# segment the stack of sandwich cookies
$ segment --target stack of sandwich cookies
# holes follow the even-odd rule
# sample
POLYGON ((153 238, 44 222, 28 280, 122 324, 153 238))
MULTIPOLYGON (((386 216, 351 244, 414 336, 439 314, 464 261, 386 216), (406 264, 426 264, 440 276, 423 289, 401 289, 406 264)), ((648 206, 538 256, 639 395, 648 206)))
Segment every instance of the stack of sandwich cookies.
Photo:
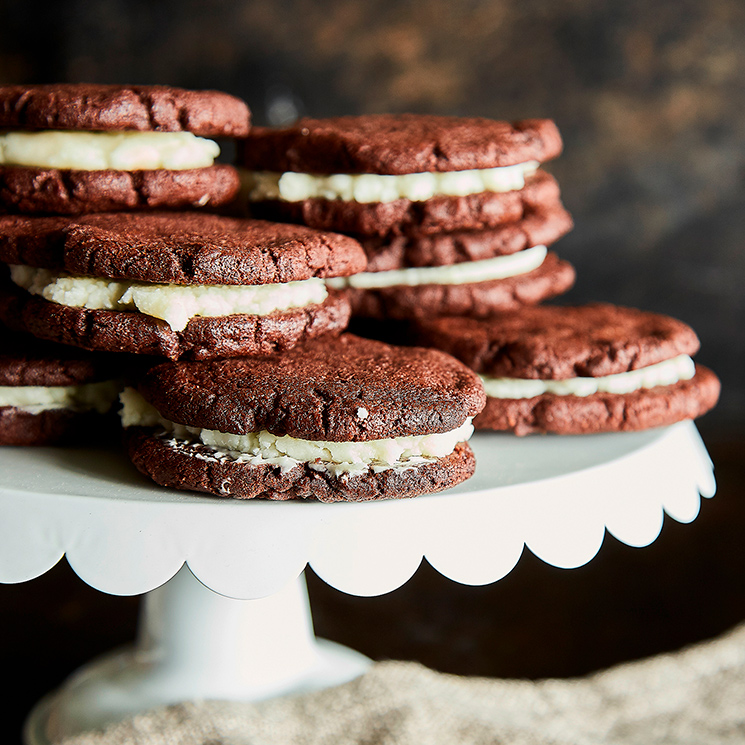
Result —
POLYGON ((238 175, 231 165, 215 164, 220 146, 209 138, 240 138, 248 133, 251 119, 245 102, 218 91, 191 91, 172 87, 75 84, 31 86, 0 85, 0 204, 0 212, 17 213, 79 214, 104 211, 214 207, 231 201, 239 189, 238 175))
POLYGON ((105 213, 74 218, 5 216, 0 219, 0 260, 9 265, 10 278, 0 290, 0 318, 9 326, 43 338, 92 350, 126 352, 171 358, 211 358, 262 353, 289 348, 303 339, 342 332, 349 322, 349 304, 343 294, 326 288, 325 280, 365 269, 365 254, 354 239, 287 224, 276 224, 193 212, 189 213, 105 213))
POLYGON ((113 440, 114 427, 106 424, 105 415, 114 409, 121 389, 121 359, 117 364, 107 355, 91 355, 79 350, 36 340, 1 329, 3 351, 0 355, 0 445, 72 445, 84 440, 90 442, 93 436, 99 441, 106 431, 110 432, 113 440))
POLYGON ((254 128, 241 143, 240 163, 249 207, 254 214, 352 234, 363 244, 368 256, 368 271, 337 285, 352 288, 353 313, 358 316, 403 319, 434 314, 487 315, 492 311, 540 301, 567 291, 574 281, 574 269, 545 248, 571 229, 572 220, 561 204, 558 184, 538 166, 561 152, 561 138, 550 120, 529 120, 511 123, 482 119, 409 115, 378 115, 319 120, 303 119, 287 129, 254 128))
POLYGON ((122 418, 131 459, 140 471, 164 486, 231 497, 276 499, 307 498, 330 502, 409 497, 446 489, 468 478, 475 469, 474 457, 466 442, 473 429, 471 419, 484 407, 484 392, 477 375, 451 357, 433 349, 399 348, 345 334, 333 346, 322 340, 312 341, 282 354, 208 361, 164 363, 149 369, 135 388, 127 388, 122 395, 122 418))
POLYGON ((511 431, 519 435, 534 433, 578 434, 647 429, 701 416, 716 404, 721 386, 713 372, 691 361, 700 346, 694 331, 682 322, 663 315, 600 303, 574 307, 541 306, 496 314, 488 319, 441 318, 418 322, 418 342, 449 352, 480 375, 487 394, 487 404, 474 423, 477 428, 511 431))

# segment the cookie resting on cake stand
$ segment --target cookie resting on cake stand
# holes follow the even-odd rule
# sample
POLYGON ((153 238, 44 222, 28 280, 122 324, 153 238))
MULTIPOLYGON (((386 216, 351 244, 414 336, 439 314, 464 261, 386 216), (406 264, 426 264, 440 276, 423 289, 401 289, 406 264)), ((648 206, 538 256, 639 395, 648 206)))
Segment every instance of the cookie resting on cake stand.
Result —
POLYGON ((209 497, 157 487, 138 473, 122 453, 113 450, 5 448, 0 455, 0 582, 19 583, 41 575, 65 556, 76 573, 93 588, 115 595, 144 595, 138 638, 131 648, 113 652, 86 665, 36 706, 26 722, 26 745, 41 745, 157 706, 193 699, 257 700, 340 684, 362 674, 371 661, 355 651, 315 637, 303 574, 306 564, 333 588, 359 596, 379 595, 397 589, 411 577, 424 558, 443 575, 463 584, 480 585, 498 581, 516 565, 525 547, 549 564, 570 569, 587 563, 599 550, 606 531, 632 547, 648 545, 659 535, 665 513, 683 523, 697 517, 701 496, 711 497, 715 490, 712 465, 694 424, 686 421, 669 427, 633 433, 518 438, 507 434, 479 432, 470 440, 478 462, 472 479, 446 492, 409 499, 362 503, 276 502, 209 497))

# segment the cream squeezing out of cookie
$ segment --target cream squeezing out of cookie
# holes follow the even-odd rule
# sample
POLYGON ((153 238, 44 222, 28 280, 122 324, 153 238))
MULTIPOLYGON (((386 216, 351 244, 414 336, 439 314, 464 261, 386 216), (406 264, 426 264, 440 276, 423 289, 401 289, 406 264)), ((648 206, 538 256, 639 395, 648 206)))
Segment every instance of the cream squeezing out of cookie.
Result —
POLYGON ((689 355, 679 355, 671 359, 630 371, 606 376, 594 377, 580 377, 553 380, 480 376, 487 395, 492 398, 513 399, 531 398, 548 393, 556 395, 585 397, 600 392, 624 394, 638 390, 674 384, 682 380, 691 380, 695 374, 695 364, 689 355))
POLYGON ((195 452, 196 457, 221 459, 226 458, 249 465, 275 465, 285 472, 300 464, 306 464, 313 470, 326 471, 335 476, 360 474, 369 471, 378 472, 389 469, 412 468, 452 453, 458 443, 467 441, 474 432, 470 417, 455 430, 443 433, 362 441, 344 441, 340 442, 304 440, 286 435, 275 435, 265 430, 244 434, 235 434, 177 424, 162 417, 157 410, 132 388, 127 388, 121 393, 122 408, 120 414, 124 427, 158 427, 165 437, 172 437, 174 447, 185 448, 206 446, 213 451, 209 454, 195 452))
POLYGON ((165 321, 176 331, 183 331, 194 316, 218 317, 239 314, 265 316, 275 312, 322 303, 329 295, 322 279, 313 278, 291 282, 260 285, 183 285, 120 281, 103 278, 70 276, 43 269, 14 264, 10 268, 13 282, 32 294, 58 304, 83 308, 122 311, 136 311, 165 321))
POLYGON ((241 175, 250 201, 256 201, 277 199, 289 202, 295 202, 316 198, 371 203, 376 202, 385 203, 407 198, 412 201, 425 201, 436 196, 464 196, 485 192, 504 192, 522 189, 525 185, 525 178, 535 173, 539 165, 536 160, 513 165, 490 168, 455 171, 414 173, 399 175, 390 175, 370 173, 356 174, 334 174, 328 175, 293 172, 278 173, 243 170, 241 175))
POLYGON ((13 131, 0 134, 0 165, 16 165, 43 168, 70 169, 87 171, 108 170, 181 170, 210 167, 221 151, 217 142, 186 132, 113 132, 54 131, 13 131))
POLYGON ((350 287, 362 289, 374 289, 399 286, 416 286, 432 284, 452 285, 499 280, 528 273, 538 268, 546 258, 547 250, 546 246, 534 246, 510 255, 493 257, 488 259, 431 267, 412 267, 385 271, 360 273, 346 277, 335 278, 327 280, 328 286, 335 289, 350 287))

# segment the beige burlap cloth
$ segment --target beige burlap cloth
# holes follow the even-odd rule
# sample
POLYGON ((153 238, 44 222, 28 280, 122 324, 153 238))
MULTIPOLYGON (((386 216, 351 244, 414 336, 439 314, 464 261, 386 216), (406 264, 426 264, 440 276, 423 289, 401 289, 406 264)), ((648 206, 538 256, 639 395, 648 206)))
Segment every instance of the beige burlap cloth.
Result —
POLYGON ((578 745, 743 745, 745 741, 745 623, 722 637, 673 653, 624 664, 584 678, 531 681, 458 677, 435 672, 412 662, 379 662, 359 679, 334 688, 252 704, 233 702, 191 702, 152 711, 114 725, 102 733, 88 733, 64 740, 64 745, 352 745, 578 745))

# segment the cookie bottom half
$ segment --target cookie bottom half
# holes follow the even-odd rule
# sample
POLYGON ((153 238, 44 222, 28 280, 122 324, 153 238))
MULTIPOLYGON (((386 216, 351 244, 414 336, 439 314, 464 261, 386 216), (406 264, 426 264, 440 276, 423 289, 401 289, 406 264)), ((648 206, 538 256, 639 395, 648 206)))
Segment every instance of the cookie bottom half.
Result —
POLYGON ((473 419, 476 429, 510 431, 518 435, 527 435, 532 433, 585 434, 620 431, 634 431, 669 425, 682 420, 698 418, 715 406, 719 396, 720 384, 716 375, 707 368, 697 365, 694 378, 670 385, 638 390, 628 394, 597 393, 584 397, 546 394, 526 399, 503 399, 488 397, 485 409, 473 419))
POLYGON ((231 201, 239 191, 240 183, 237 172, 232 166, 221 164, 196 169, 123 171, 109 170, 90 171, 35 168, 23 166, 0 166, 0 213, 47 214, 72 215, 97 212, 163 209, 185 209, 220 206, 231 201))
POLYGON ((388 236, 415 233, 421 235, 447 233, 464 230, 475 231, 490 229, 522 219, 526 213, 547 205, 557 205, 559 198, 559 187, 554 178, 545 172, 540 171, 528 179, 523 189, 505 192, 485 192, 463 196, 436 196, 424 201, 412 201, 408 199, 398 199, 394 201, 365 203, 315 198, 297 202, 285 202, 277 200, 250 203, 247 208, 254 216, 270 220, 295 222, 319 229, 364 236, 388 236))
POLYGON ((415 286, 395 286, 377 289, 349 288, 353 315, 361 318, 406 320, 427 319, 436 316, 463 316, 479 318, 489 316, 498 311, 511 310, 522 306, 536 304, 570 290, 575 280, 575 271, 571 264, 549 253, 543 263, 533 271, 507 278, 474 283, 445 285, 431 284, 415 286))
POLYGON ((6 284, 0 291, 0 319, 12 329, 31 333, 37 337, 90 350, 144 354, 175 359, 205 359, 269 353, 289 349, 302 340, 327 334, 338 335, 346 328, 350 315, 349 301, 343 293, 332 292, 323 303, 264 316, 241 314, 217 317, 193 317, 183 331, 177 332, 164 321, 137 312, 87 309, 52 303, 6 284))
POLYGON ((125 440, 130 458, 138 470, 162 486, 232 498, 247 499, 256 498, 274 500, 309 499, 324 502, 360 502, 384 499, 407 498, 445 490, 469 478, 475 471, 475 457, 467 443, 459 443, 451 454, 436 460, 407 467, 375 471, 371 469, 360 475, 335 475, 325 470, 316 470, 308 464, 299 464, 286 471, 275 465, 253 465, 231 458, 224 453, 203 445, 159 437, 149 428, 133 427, 125 430, 125 440))

